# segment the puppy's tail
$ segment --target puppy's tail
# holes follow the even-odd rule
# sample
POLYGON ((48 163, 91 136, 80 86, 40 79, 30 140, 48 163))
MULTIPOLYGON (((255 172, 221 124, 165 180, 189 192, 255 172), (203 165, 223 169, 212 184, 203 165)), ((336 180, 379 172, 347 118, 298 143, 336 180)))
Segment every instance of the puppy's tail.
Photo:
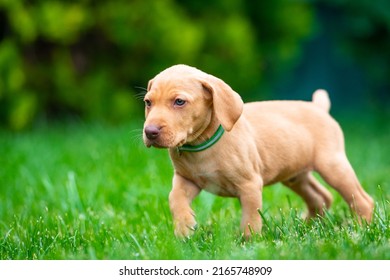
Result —
POLYGON ((331 105, 330 99, 327 91, 322 89, 317 89, 313 94, 312 100, 314 104, 322 109, 327 112, 329 112, 331 105))

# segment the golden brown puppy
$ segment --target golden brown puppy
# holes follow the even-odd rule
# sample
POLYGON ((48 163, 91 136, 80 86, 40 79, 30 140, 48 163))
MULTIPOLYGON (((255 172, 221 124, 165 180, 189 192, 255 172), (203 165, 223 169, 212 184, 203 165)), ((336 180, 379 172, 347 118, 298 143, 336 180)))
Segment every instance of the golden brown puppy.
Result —
POLYGON ((144 126, 144 142, 147 147, 169 148, 170 156, 174 166, 173 187, 169 197, 170 208, 173 216, 176 236, 183 237, 191 235, 196 225, 195 216, 190 204, 202 189, 221 196, 236 197, 240 200, 242 211, 241 229, 247 237, 252 231, 260 233, 262 224, 258 210, 262 208, 262 187, 280 181, 301 196, 308 206, 308 216, 313 217, 323 213, 323 209, 331 207, 332 195, 312 176, 312 171, 318 172, 326 182, 339 192, 348 204, 359 216, 367 221, 371 221, 374 205, 373 200, 362 188, 345 154, 343 134, 338 124, 328 113, 330 102, 326 92, 320 89, 314 93, 312 102, 296 101, 268 101, 243 104, 241 97, 221 80, 192 67, 184 65, 177 65, 164 70, 149 82, 147 92, 144 99, 146 106, 146 120, 144 126))

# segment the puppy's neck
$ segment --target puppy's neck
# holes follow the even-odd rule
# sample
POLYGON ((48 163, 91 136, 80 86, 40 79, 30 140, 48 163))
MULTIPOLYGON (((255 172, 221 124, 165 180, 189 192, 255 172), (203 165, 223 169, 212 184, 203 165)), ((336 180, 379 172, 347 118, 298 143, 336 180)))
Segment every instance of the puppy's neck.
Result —
POLYGON ((197 131, 193 133, 193 140, 187 142, 187 144, 192 145, 198 145, 210 139, 216 132, 217 131, 220 124, 217 118, 215 116, 213 111, 206 119, 204 123, 197 131))

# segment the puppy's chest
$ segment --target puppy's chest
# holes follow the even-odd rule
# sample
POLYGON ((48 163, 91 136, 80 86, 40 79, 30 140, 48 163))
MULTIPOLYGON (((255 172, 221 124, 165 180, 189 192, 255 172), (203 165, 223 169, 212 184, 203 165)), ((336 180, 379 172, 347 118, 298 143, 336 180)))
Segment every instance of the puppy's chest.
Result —
POLYGON ((217 169, 216 166, 210 163, 188 166, 184 165, 176 168, 177 172, 189 180, 193 182, 200 188, 208 192, 218 195, 222 196, 235 197, 237 196, 237 192, 236 188, 233 183, 229 179, 229 177, 224 170, 217 169))

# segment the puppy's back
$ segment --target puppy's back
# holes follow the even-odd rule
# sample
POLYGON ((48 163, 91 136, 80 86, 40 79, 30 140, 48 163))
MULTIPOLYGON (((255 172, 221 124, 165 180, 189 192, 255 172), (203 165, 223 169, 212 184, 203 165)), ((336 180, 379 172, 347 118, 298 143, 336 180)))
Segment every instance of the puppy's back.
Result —
POLYGON ((243 118, 250 123, 250 134, 255 140, 259 152, 266 170, 264 180, 266 185, 279 181, 288 180, 288 174, 292 174, 301 170, 312 169, 314 164, 315 153, 322 150, 342 150, 344 146, 342 131, 336 121, 323 109, 312 102, 298 101, 265 101, 244 104, 243 118))

